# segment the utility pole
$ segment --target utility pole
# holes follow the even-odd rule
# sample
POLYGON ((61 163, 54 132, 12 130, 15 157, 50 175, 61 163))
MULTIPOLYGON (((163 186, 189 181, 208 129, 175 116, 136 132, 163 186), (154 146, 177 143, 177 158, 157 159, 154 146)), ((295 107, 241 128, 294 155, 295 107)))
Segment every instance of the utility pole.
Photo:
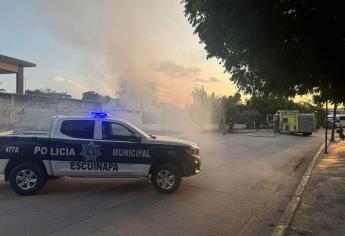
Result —
POLYGON ((337 107, 337 103, 335 101, 333 111, 333 117, 332 128, 331 137, 330 141, 333 142, 335 142, 335 136, 336 116, 337 107))
POLYGON ((325 120, 325 148, 324 153, 328 153, 327 140, 328 142, 327 138, 328 124, 328 101, 326 101, 326 105, 325 120))

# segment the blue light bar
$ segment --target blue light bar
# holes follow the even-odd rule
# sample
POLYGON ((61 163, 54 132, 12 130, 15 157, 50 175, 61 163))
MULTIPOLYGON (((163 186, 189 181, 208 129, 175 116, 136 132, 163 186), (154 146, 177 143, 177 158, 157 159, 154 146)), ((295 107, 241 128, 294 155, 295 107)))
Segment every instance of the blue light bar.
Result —
POLYGON ((92 112, 91 115, 95 118, 108 118, 109 116, 107 113, 103 112, 92 112))

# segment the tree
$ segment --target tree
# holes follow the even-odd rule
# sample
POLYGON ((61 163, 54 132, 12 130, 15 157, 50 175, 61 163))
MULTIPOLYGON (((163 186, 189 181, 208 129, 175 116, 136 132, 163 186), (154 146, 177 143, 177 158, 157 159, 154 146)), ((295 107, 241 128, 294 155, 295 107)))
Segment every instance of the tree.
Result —
POLYGON ((214 124, 218 124, 222 119, 224 123, 224 108, 222 103, 222 99, 216 96, 214 92, 209 95, 206 91, 203 86, 201 88, 195 87, 192 92, 193 102, 187 109, 190 116, 193 121, 199 125, 210 124, 210 123, 214 124))
POLYGON ((193 102, 195 104, 203 104, 207 102, 208 96, 208 95, 203 86, 200 88, 194 87, 192 92, 193 102))
POLYGON ((145 81, 127 80, 123 80, 118 84, 119 88, 116 94, 120 101, 121 106, 125 107, 125 108, 144 112, 149 111, 152 107, 156 105, 157 101, 157 87, 156 83, 149 81, 150 82, 145 81))
POLYGON ((224 96, 220 98, 220 100, 222 104, 224 112, 224 121, 226 124, 231 123, 238 122, 239 120, 239 115, 241 111, 241 97, 240 93, 236 93, 232 96, 224 96))
POLYGON ((259 128, 260 124, 259 118, 261 114, 256 110, 252 110, 248 109, 248 110, 243 111, 240 116, 241 120, 246 124, 246 128, 250 129, 255 128, 255 129, 259 128))
POLYGON ((82 94, 82 100, 95 102, 108 103, 111 101, 111 97, 109 96, 105 96, 101 95, 94 91, 87 91, 82 94))
MULTIPOLYGON (((253 96, 247 100, 245 106, 245 110, 256 111, 260 111, 255 116, 251 116, 256 118, 256 126, 257 128, 262 124, 266 123, 267 115, 271 115, 276 113, 276 111, 281 110, 297 110, 302 113, 315 113, 316 123, 317 127, 319 127, 324 118, 324 110, 321 105, 315 105, 305 102, 296 103, 292 100, 285 97, 282 97, 270 95, 266 95, 264 96, 253 96)), ((243 117, 242 113, 240 117, 243 117)))
POLYGON ((249 99, 246 102, 246 109, 250 110, 259 111, 259 112, 256 117, 257 121, 256 122, 257 128, 261 124, 267 123, 266 122, 267 115, 271 114, 275 114, 277 110, 283 110, 294 109, 294 102, 285 97, 281 97, 270 95, 265 95, 263 96, 253 96, 249 99))
POLYGON ((324 97, 332 101, 339 100, 344 101, 345 95, 342 90, 345 86, 345 82, 342 78, 342 70, 345 65, 343 58, 345 51, 345 20, 341 1, 331 3, 326 1, 318 0, 291 1, 287 0, 266 0, 262 1, 250 0, 245 1, 237 0, 214 1, 210 0, 184 0, 185 14, 199 36, 201 42, 205 44, 208 58, 213 57, 218 58, 231 75, 231 79, 240 89, 246 93, 257 95, 268 94, 285 95, 291 97, 297 94, 304 94, 310 92, 318 92, 324 97))
MULTIPOLYGON (((334 138, 335 132, 336 114, 337 108, 340 103, 344 104, 344 100, 342 103, 339 98, 338 96, 338 99, 333 99, 333 105, 334 105, 332 122, 331 137, 331 141, 335 141, 334 138)), ((314 103, 318 104, 318 106, 322 106, 320 105, 323 104, 329 101, 330 99, 329 95, 321 94, 317 95, 314 95, 313 97, 314 103)), ((326 113, 324 110, 323 114, 324 113, 323 117, 324 125, 328 127, 328 123, 329 121, 327 116, 326 118, 326 113)), ((328 112, 327 110, 327 114, 328 116, 328 112)))
POLYGON ((59 98, 71 98, 71 95, 70 95, 65 92, 57 92, 54 90, 47 88, 45 89, 41 89, 29 90, 29 89, 25 91, 25 94, 30 95, 34 95, 50 97, 59 98))
POLYGON ((189 112, 191 117, 193 121, 199 125, 207 124, 210 123, 211 119, 211 105, 209 101, 209 97, 203 86, 200 88, 194 87, 193 92, 192 90, 193 103, 189 108, 189 112))
POLYGON ((335 142, 335 129, 336 119, 337 103, 334 103, 333 114, 332 130, 331 134, 331 138, 330 140, 331 142, 335 142))

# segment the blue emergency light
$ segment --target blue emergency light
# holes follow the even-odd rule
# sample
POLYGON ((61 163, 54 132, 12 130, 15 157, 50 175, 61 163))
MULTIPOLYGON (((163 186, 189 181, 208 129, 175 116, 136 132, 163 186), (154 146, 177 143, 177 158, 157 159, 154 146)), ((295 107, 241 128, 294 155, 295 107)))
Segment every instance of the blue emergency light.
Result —
POLYGON ((91 115, 95 118, 108 118, 109 116, 107 113, 103 112, 92 112, 91 115))

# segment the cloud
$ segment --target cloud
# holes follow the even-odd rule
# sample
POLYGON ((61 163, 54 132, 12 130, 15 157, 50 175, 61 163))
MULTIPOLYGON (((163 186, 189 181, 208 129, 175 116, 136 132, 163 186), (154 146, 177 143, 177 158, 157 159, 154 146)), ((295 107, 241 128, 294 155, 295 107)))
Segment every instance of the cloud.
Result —
POLYGON ((193 79, 194 82, 201 83, 216 83, 220 82, 220 80, 214 77, 210 77, 209 79, 205 79, 197 78, 193 79))
POLYGON ((53 77, 54 81, 59 82, 64 82, 65 80, 65 78, 61 76, 57 75, 59 76, 55 76, 54 79, 53 77))
POLYGON ((88 86, 86 86, 82 83, 76 80, 73 80, 65 78, 59 75, 58 75, 54 77, 53 80, 61 84, 65 89, 67 93, 72 95, 73 96, 79 96, 86 91, 95 90, 95 88, 88 86))
POLYGON ((66 80, 67 86, 68 91, 72 93, 73 92, 79 91, 78 92, 78 94, 81 94, 86 91, 90 91, 91 90, 90 88, 85 86, 79 82, 72 80, 66 80))
POLYGON ((193 81, 201 83, 210 83, 210 81, 205 79, 196 78, 196 79, 193 80, 193 81))
POLYGON ((214 77, 210 77, 209 80, 211 82, 220 82, 220 80, 214 77))
POLYGON ((168 76, 174 78, 183 78, 194 77, 200 74, 201 70, 199 68, 193 67, 187 67, 180 65, 179 65, 172 61, 165 61, 160 63, 156 66, 155 70, 168 76))

